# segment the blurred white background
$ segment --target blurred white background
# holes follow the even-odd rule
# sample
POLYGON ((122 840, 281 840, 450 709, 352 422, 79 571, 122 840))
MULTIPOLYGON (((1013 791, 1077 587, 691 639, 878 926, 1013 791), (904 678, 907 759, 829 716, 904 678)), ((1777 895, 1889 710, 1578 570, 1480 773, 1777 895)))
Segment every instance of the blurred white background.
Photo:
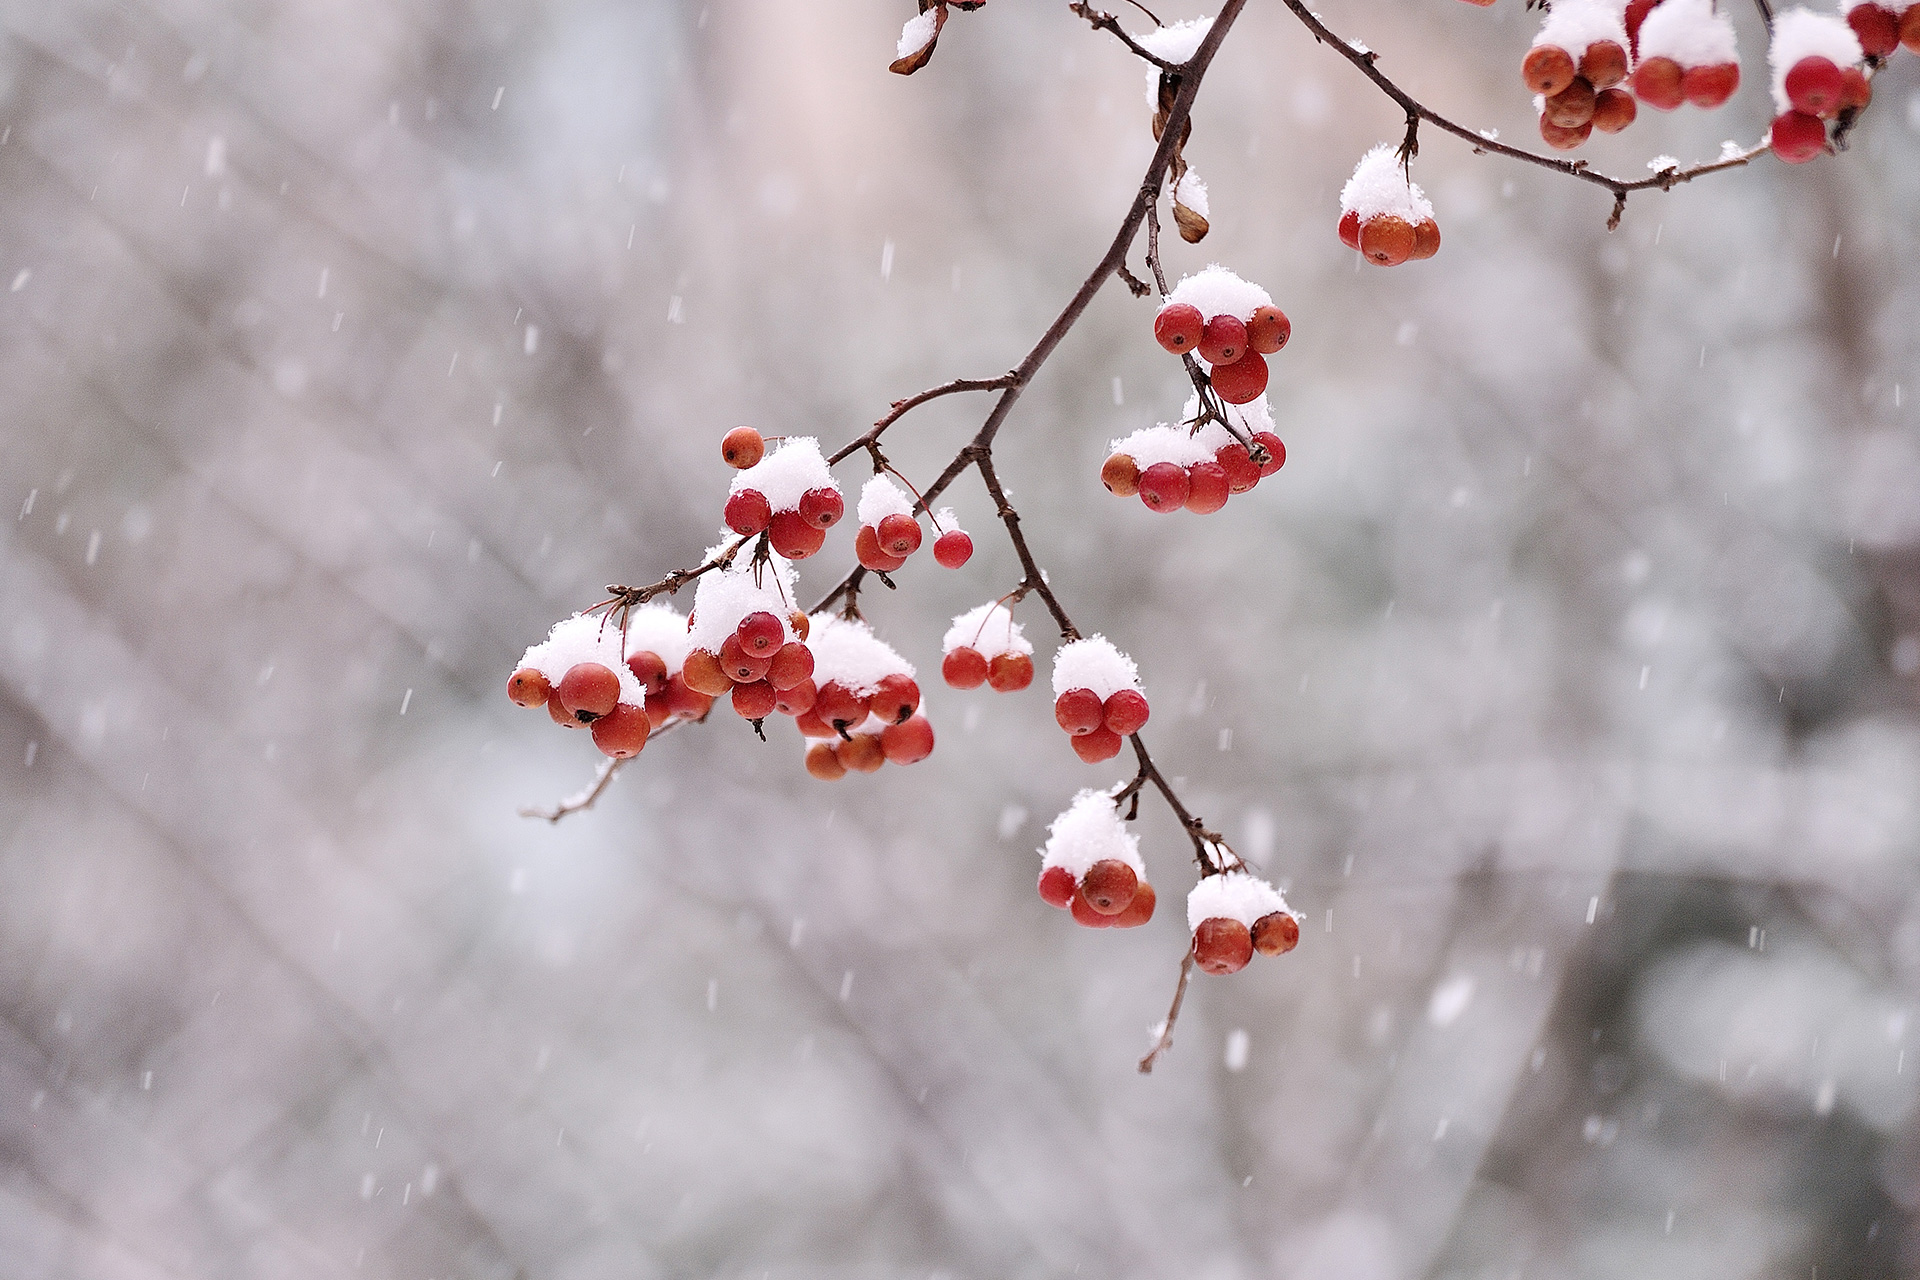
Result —
MULTIPOLYGON (((1141 660, 1162 767, 1308 917, 1300 950, 1194 986, 1173 1052, 1150 1078, 1133 1069, 1173 989, 1191 869, 1179 830, 1150 798, 1140 824, 1162 911, 1131 934, 1078 931, 1035 897, 1036 844, 1076 789, 1123 775, 1074 760, 1043 695, 953 694, 935 675, 946 622, 1018 577, 975 480, 951 495, 982 549, 965 571, 910 570, 867 614, 924 672, 940 747, 922 766, 816 784, 785 727, 765 746, 728 713, 649 748, 594 811, 550 828, 515 813, 578 788, 596 755, 502 693, 519 650, 613 581, 650 582, 711 541, 727 479, 715 442, 736 423, 844 442, 901 394, 1011 366, 1102 252, 1151 153, 1139 65, 1052 0, 956 13, 927 71, 887 75, 905 1, 10 0, 0 79, 0 520, 0 1268, 7 1277, 1331 1277, 1853 1277, 1920 1269, 1920 714, 1920 59, 1900 54, 1846 155, 1793 170, 1770 161, 1633 203, 1610 236, 1606 193, 1429 135, 1416 167, 1447 237, 1433 262, 1376 271, 1339 246, 1336 192, 1364 148, 1401 130, 1395 109, 1275 3, 1252 3, 1205 82, 1188 155, 1212 186, 1213 236, 1166 250, 1174 275, 1220 260, 1270 288, 1296 324, 1271 390, 1289 464, 1219 515, 1159 517, 1098 487, 1107 439, 1179 412, 1184 379, 1150 337, 1151 306, 1110 285, 1002 434, 1001 468, 1067 607, 1141 660)), ((1517 1, 1349 0, 1326 16, 1433 106, 1517 140, 1535 137, 1517 66, 1534 26, 1517 1)), ((1583 153, 1615 174, 1757 138, 1767 123, 1758 20, 1737 5, 1748 85, 1724 111, 1653 117, 1583 153)), ((929 477, 978 424, 984 396, 922 409, 890 438, 909 477, 929 477)), ((851 521, 802 572, 813 595, 850 563, 851 521)))

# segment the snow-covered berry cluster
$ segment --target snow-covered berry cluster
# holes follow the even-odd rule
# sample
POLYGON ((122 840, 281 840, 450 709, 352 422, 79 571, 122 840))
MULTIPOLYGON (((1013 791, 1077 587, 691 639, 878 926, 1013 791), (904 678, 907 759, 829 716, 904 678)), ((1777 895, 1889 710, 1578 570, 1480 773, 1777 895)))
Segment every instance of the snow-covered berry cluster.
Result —
POLYGON ((1241 868, 1203 876, 1188 895, 1187 912, 1195 962, 1206 973, 1217 975, 1233 974, 1247 965, 1256 951, 1265 956, 1281 955, 1298 945, 1300 924, 1280 892, 1270 884, 1241 868))
POLYGON ((1827 148, 1827 122, 1847 110, 1866 106, 1871 97, 1871 87, 1862 64, 1867 54, 1852 24, 1842 18, 1796 9, 1777 15, 1769 51, 1772 97, 1777 112, 1769 136, 1774 153, 1787 163, 1803 163, 1820 156, 1827 148))
MULTIPOLYGON (((682 674, 690 688, 716 698, 730 695, 733 708, 741 717, 756 722, 777 711, 791 716, 811 704, 814 657, 807 644, 810 622, 794 605, 794 575, 790 564, 776 553, 759 562, 738 555, 732 563, 701 578, 688 622, 687 652, 682 674)), ((708 550, 709 559, 724 554, 724 544, 708 550)))
POLYGON ((1265 357, 1283 349, 1292 334, 1290 322, 1264 289, 1215 264, 1182 280, 1166 297, 1154 320, 1155 339, 1168 351, 1179 356, 1195 352, 1207 367, 1213 388, 1228 404, 1244 404, 1259 398, 1266 390, 1270 372, 1265 357))
MULTIPOLYGON (((881 573, 897 571, 922 544, 924 534, 915 515, 916 502, 886 474, 876 474, 864 485, 857 509, 859 525, 854 544, 857 561, 868 570, 881 573)), ((973 539, 959 527, 951 509, 943 509, 932 517, 935 528, 941 530, 933 546, 934 559, 943 567, 958 569, 972 557, 973 539)))
POLYGON ((1440 247, 1440 234, 1432 207, 1418 185, 1410 181, 1394 144, 1380 143, 1363 155, 1341 193, 1338 232, 1342 242, 1376 265, 1389 266, 1432 257, 1440 247))
POLYGON ((1089 928, 1132 928, 1150 921, 1157 899, 1138 851, 1138 838, 1127 829, 1109 792, 1083 789, 1050 826, 1048 839, 1040 851, 1043 866, 1038 882, 1038 895, 1052 907, 1069 910, 1076 923, 1089 928))
POLYGON ((1583 144, 1595 128, 1611 134, 1629 126, 1638 112, 1632 95, 1620 87, 1629 77, 1628 38, 1622 10, 1608 0, 1559 0, 1543 22, 1522 65, 1522 79, 1535 94, 1542 138, 1557 149, 1571 149, 1583 144))
POLYGON ((639 754, 651 731, 674 719, 699 720, 705 717, 714 699, 688 686, 681 672, 688 649, 684 618, 668 606, 647 605, 631 612, 624 629, 601 617, 579 613, 554 625, 547 639, 527 649, 508 682, 508 697, 521 707, 547 707, 554 722, 568 728, 590 728, 594 742, 604 754, 617 759, 639 754))
MULTIPOLYGON (((1245 406, 1228 406, 1227 415, 1242 437, 1261 447, 1265 456, 1257 463, 1248 447, 1216 419, 1192 429, 1158 424, 1112 442, 1100 476, 1106 489, 1119 496, 1138 496, 1151 511, 1168 512, 1184 509, 1205 515, 1220 509, 1232 495, 1250 491, 1261 479, 1277 472, 1285 462, 1286 448, 1274 430, 1270 407, 1262 399, 1245 406)), ((1190 421, 1200 416, 1197 396, 1189 400, 1185 417, 1190 421)))
POLYGON ((1099 763, 1118 755, 1124 739, 1146 725, 1150 712, 1133 660, 1101 635, 1069 642, 1056 652, 1052 679, 1057 723, 1070 737, 1075 752, 1085 763, 1099 763))
POLYGON ((885 763, 912 764, 927 757, 933 751, 934 735, 930 721, 920 713, 921 694, 912 665, 861 621, 823 613, 813 616, 810 643, 815 657, 814 676, 817 691, 809 707, 795 714, 796 726, 809 743, 805 764, 810 775, 826 781, 841 778, 849 771, 875 772, 885 763))
POLYGON ((1018 692, 1030 686, 1034 676, 1033 649, 1004 603, 992 601, 955 617, 943 640, 942 677, 950 687, 962 690, 976 689, 983 683, 1000 693, 1018 692))
POLYGON ((1901 46, 1920 55, 1920 0, 1857 0, 1843 0, 1842 9, 1865 54, 1874 59, 1887 59, 1901 46))
POLYGON ((1716 9, 1711 0, 1638 0, 1627 9, 1626 22, 1635 64, 1630 84, 1637 98, 1660 111, 1673 111, 1686 104, 1709 110, 1723 105, 1739 87, 1740 69, 1734 29, 1730 17, 1716 9))
POLYGON ((724 510, 725 525, 743 537, 766 533, 773 550, 787 559, 803 559, 816 553, 824 543, 826 530, 838 522, 844 512, 844 499, 813 437, 787 437, 773 453, 765 453, 764 442, 752 428, 742 427, 728 433, 722 444, 723 458, 742 472, 734 478, 724 510))

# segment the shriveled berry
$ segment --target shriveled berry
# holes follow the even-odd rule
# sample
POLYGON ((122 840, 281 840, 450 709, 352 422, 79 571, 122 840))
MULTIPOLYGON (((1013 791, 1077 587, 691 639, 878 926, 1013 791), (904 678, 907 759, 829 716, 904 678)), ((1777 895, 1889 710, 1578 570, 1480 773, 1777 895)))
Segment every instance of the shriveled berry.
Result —
POLYGON ((1149 923, 1154 913, 1157 896, 1151 884, 1142 880, 1137 886, 1133 898, 1125 910, 1111 918, 1112 928, 1132 928, 1149 923))
POLYGON ((737 625, 735 635, 742 649, 750 655, 771 655, 785 643, 785 630, 779 618, 771 612, 762 610, 747 614, 737 625))
POLYGON ((808 490, 803 494, 798 508, 801 518, 814 527, 824 530, 831 527, 841 519, 844 513, 844 498, 836 488, 820 487, 808 490))
POLYGON ((1269 378, 1269 369, 1265 357, 1255 351, 1248 350, 1234 363, 1214 366, 1210 375, 1213 388, 1229 404, 1245 404, 1257 399, 1266 389, 1269 378))
POLYGON ((967 646, 959 646, 945 654, 942 664, 942 677, 951 688, 966 690, 977 688, 988 679, 989 663, 977 650, 967 646))
POLYGON ((1343 244, 1357 252, 1360 248, 1360 219, 1357 211, 1349 209, 1343 212, 1338 224, 1338 234, 1343 244))
POLYGON ((1139 731, 1148 721, 1150 713, 1148 701, 1138 690, 1122 689, 1109 696, 1103 706, 1103 723, 1108 730, 1124 737, 1139 731))
POLYGON ((843 778, 848 770, 839 760, 831 742, 817 742, 808 748, 805 761, 808 773, 816 779, 831 781, 843 778))
POLYGON ((1193 349, 1199 344, 1206 320, 1200 311, 1189 303, 1175 303, 1162 308, 1155 317, 1154 332, 1156 340, 1168 351, 1174 354, 1183 354, 1193 349))
POLYGON ((1252 461, 1247 447, 1237 442, 1232 442, 1216 450, 1215 461, 1227 475, 1230 493, 1246 493, 1256 486, 1260 477, 1259 468, 1252 461))
POLYGON ((1055 709, 1057 722, 1063 730, 1072 735, 1089 734, 1100 728, 1104 719, 1103 701, 1089 688, 1075 688, 1063 692, 1056 698, 1055 709))
POLYGON ((716 656, 722 669, 734 684, 749 683, 762 680, 767 674, 772 660, 772 655, 747 653, 740 643, 737 634, 727 636, 716 656))
POLYGON ((1898 47, 1900 39, 1900 20, 1893 12, 1874 4, 1861 4, 1846 12, 1846 19, 1858 38, 1864 52, 1869 56, 1885 58, 1898 47))
POLYGON ((835 749, 841 763, 851 770, 866 773, 877 772, 887 760, 878 734, 856 734, 851 739, 840 742, 835 749))
POLYGON ((1410 257, 1414 246, 1414 231, 1412 225, 1402 218, 1391 215, 1380 215, 1366 220, 1362 225, 1360 233, 1361 252, 1370 262, 1380 266, 1400 265, 1410 257))
POLYGON ((881 547, 877 530, 873 525, 863 525, 856 531, 855 542, 856 559, 862 567, 875 572, 895 572, 904 565, 906 558, 889 554, 881 547))
POLYGON ((933 549, 934 560, 942 567, 952 569, 963 567, 970 559, 973 552, 973 540, 964 530, 950 529, 936 539, 933 549))
POLYGON ((1587 81, 1597 91, 1617 86, 1625 81, 1629 68, 1627 50, 1613 40, 1599 40, 1590 44, 1580 58, 1577 69, 1578 75, 1587 81))
POLYGON ((1247 325, 1249 345, 1253 351, 1264 355, 1276 353, 1284 347, 1290 338, 1291 332, 1290 321, 1278 307, 1268 305, 1256 309, 1247 325))
POLYGON ((1184 505, 1188 494, 1189 483, 1185 469, 1174 463, 1160 461, 1140 472, 1138 493, 1143 503, 1153 510, 1161 512, 1177 511, 1184 505))
POLYGON ((869 712, 892 725, 902 723, 918 709, 921 693, 916 681, 911 677, 898 673, 892 673, 880 678, 869 698, 869 712))
POLYGON ((601 663, 587 662, 576 664, 567 671, 554 691, 563 707, 584 724, 612 711, 618 701, 620 686, 616 673, 601 663))
MULTIPOLYGON (((1209 514, 1223 508, 1230 495, 1230 484, 1226 471, 1216 462, 1199 462, 1188 468, 1189 493, 1185 506, 1187 510, 1200 514, 1209 514)), ((1256 359, 1260 357, 1250 354, 1248 359, 1256 359)))
POLYGON ((1550 98, 1564 90, 1575 78, 1577 68, 1573 57, 1564 49, 1554 45, 1542 45, 1532 48, 1523 60, 1522 71, 1523 82, 1530 91, 1550 98))
POLYGON ((825 529, 807 522, 798 511, 783 511, 774 514, 767 530, 773 550, 784 557, 794 560, 803 559, 815 554, 825 543, 825 529))
POLYGON ((793 640, 781 646, 771 657, 766 675, 767 680, 777 690, 785 690, 796 686, 811 677, 814 669, 814 658, 807 645, 793 640))
POLYGON ((1072 873, 1062 866, 1053 866, 1044 869, 1039 878, 1037 887, 1039 895, 1048 905, 1060 909, 1065 909, 1071 902, 1077 887, 1072 873))
POLYGON ((1593 128, 1591 120, 1577 127, 1569 128, 1557 125, 1543 114, 1539 123, 1539 130, 1543 139, 1551 146, 1560 150, 1568 150, 1575 149, 1584 144, 1590 136, 1593 128))
POLYGON ((1790 164, 1806 163, 1825 153, 1827 142, 1826 127, 1817 117, 1796 111, 1789 111, 1777 117, 1771 126, 1770 145, 1774 153, 1783 161, 1790 164))
POLYGON ((630 672, 648 694, 658 693, 665 689, 668 676, 666 662, 656 653, 649 650, 640 650, 628 656, 627 665, 630 672))
POLYGON ((1299 941, 1299 923, 1291 914, 1284 912, 1273 912, 1256 919, 1251 931, 1251 938, 1254 949, 1262 955, 1275 956, 1291 951, 1299 941))
POLYGON ((643 749, 651 729, 648 715, 642 706, 620 703, 610 712, 596 719, 591 727, 594 743, 603 754, 616 759, 624 759, 636 755, 643 749))
POLYGON ((917 520, 909 514, 893 513, 882 518, 876 529, 880 549, 888 555, 905 558, 918 549, 923 539, 923 532, 917 520))
POLYGON ((711 697, 717 697, 725 694, 731 689, 732 681, 721 665, 717 655, 705 649, 695 648, 690 651, 682 667, 682 679, 691 691, 711 697))
POLYGON ((763 459, 766 444, 760 432, 749 426, 741 426, 733 429, 724 435, 721 446, 723 459, 728 466, 742 470, 753 467, 763 459))
POLYGON ((1409 261, 1424 260, 1432 257, 1438 252, 1441 242, 1440 231, 1434 219, 1426 218, 1414 223, 1415 241, 1414 247, 1409 256, 1409 261))
POLYGON ((1839 66, 1829 59, 1818 55, 1810 55, 1800 59, 1788 70, 1784 79, 1784 92, 1795 110, 1821 118, 1830 118, 1837 113, 1843 85, 1839 66))
POLYGON ((915 715, 901 723, 889 725, 881 731, 880 740, 883 753, 888 761, 897 765, 910 765, 926 758, 934 749, 934 732, 929 720, 923 716, 915 715))
POLYGON ((521 707, 534 708, 546 705, 552 690, 549 680, 541 671, 531 668, 523 668, 513 673, 508 682, 507 689, 510 700, 521 707))
POLYGON ((1227 314, 1212 316, 1206 323, 1198 348, 1198 354, 1211 365, 1225 365, 1235 363, 1248 348, 1248 337, 1245 324, 1237 317, 1227 314))
POLYGON ((1596 98, 1593 126, 1596 130, 1611 134, 1620 132, 1632 124, 1637 116, 1637 105, 1631 93, 1619 88, 1610 88, 1600 92, 1596 98))
POLYGON ((736 713, 744 719, 759 720, 774 712, 778 698, 771 685, 762 680, 736 684, 732 691, 732 706, 736 713))
POLYGON ((1593 116, 1596 95, 1592 85, 1577 75, 1564 90, 1546 99, 1543 108, 1544 117, 1563 129, 1578 129, 1590 123, 1593 116))
POLYGON ((798 716, 810 711, 814 706, 817 694, 816 687, 811 679, 804 679, 783 689, 776 687, 776 698, 774 709, 779 713, 790 716, 798 716))
POLYGON ((1242 970, 1252 958, 1253 946, 1250 931, 1244 923, 1233 919, 1214 917, 1203 920, 1193 933, 1193 954, 1197 965, 1207 974, 1226 975, 1242 970))
POLYGON ((1116 859, 1103 859, 1094 863, 1083 876, 1080 887, 1091 907, 1100 914, 1110 916, 1119 914, 1131 903, 1138 883, 1138 876, 1130 865, 1116 859))
POLYGON ((869 711, 867 699, 837 681, 830 680, 819 687, 813 711, 825 722, 831 725, 851 727, 865 721, 869 711))
POLYGON ((1118 755, 1124 740, 1102 726, 1090 733, 1071 737, 1070 741, 1075 752, 1083 762, 1091 764, 1106 761, 1118 755))
POLYGON ((1251 438, 1253 442, 1262 446, 1267 453, 1267 461, 1260 464, 1260 474, 1263 479, 1274 474, 1284 465, 1286 454, 1285 446, 1278 436, 1271 432, 1263 431, 1254 434, 1251 438))
POLYGON ((1122 453, 1114 453, 1107 458, 1101 470, 1101 481, 1108 491, 1122 497, 1136 495, 1141 470, 1132 456, 1122 453))
POLYGON ((741 535, 749 536, 766 531, 773 516, 767 497, 759 491, 752 489, 742 489, 731 494, 725 504, 723 517, 728 527, 741 535))
POLYGON ((1682 90, 1691 105, 1705 109, 1717 108, 1729 100, 1738 87, 1740 80, 1740 69, 1737 61, 1727 63, 1697 66, 1686 69, 1682 79, 1682 90))
POLYGON ((1638 100, 1661 111, 1675 111, 1685 100, 1684 71, 1676 60, 1662 56, 1643 59, 1635 68, 1630 78, 1631 87, 1638 100))
POLYGON ((1115 917, 1105 915, 1095 910, 1088 901, 1084 894, 1076 890, 1069 904, 1069 909, 1075 922, 1083 927, 1094 928, 1114 928, 1115 917))
POLYGON ((1028 687, 1033 681, 1034 667, 1030 655, 1013 652, 1006 652, 995 656, 989 665, 988 681, 991 688, 1000 693, 1018 692, 1028 687))

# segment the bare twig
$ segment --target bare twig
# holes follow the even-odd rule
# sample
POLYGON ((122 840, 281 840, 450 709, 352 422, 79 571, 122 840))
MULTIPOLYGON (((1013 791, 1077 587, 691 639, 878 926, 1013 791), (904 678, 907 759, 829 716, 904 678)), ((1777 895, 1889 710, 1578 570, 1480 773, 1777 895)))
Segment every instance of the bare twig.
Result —
POLYGON ((869 431, 851 441, 828 458, 829 465, 836 464, 859 450, 874 446, 887 429, 913 409, 932 400, 960 392, 1004 389, 1011 384, 1014 374, 1010 373, 989 379, 957 379, 894 402, 886 415, 879 419, 869 431))
POLYGON ((524 807, 519 810, 520 816, 543 819, 554 825, 569 814, 591 808, 609 786, 615 772, 625 763, 625 759, 608 758, 604 760, 597 771, 593 782, 584 790, 548 808, 524 807))
POLYGON ((1123 29, 1114 15, 1097 10, 1089 4, 1076 0, 1068 6, 1074 14, 1088 21, 1095 30, 1105 30, 1111 32, 1136 56, 1168 73, 1177 73, 1183 65, 1170 62, 1148 51, 1123 29))
POLYGON ((1166 1021, 1162 1024, 1155 1042, 1149 1052, 1138 1062, 1138 1071, 1143 1074, 1150 1074, 1160 1055, 1172 1047, 1174 1030, 1189 983, 1195 955, 1190 947, 1182 959, 1176 989, 1166 1021))
POLYGON ((995 502, 996 512, 1005 527, 1026 575, 1018 589, 1023 593, 1030 591, 1040 596, 1059 627, 1063 639, 1079 639, 1080 635, 1052 590, 1045 575, 1035 560, 1020 527, 1020 517, 1008 499, 993 466, 990 449, 974 449, 974 460, 989 494, 995 502))

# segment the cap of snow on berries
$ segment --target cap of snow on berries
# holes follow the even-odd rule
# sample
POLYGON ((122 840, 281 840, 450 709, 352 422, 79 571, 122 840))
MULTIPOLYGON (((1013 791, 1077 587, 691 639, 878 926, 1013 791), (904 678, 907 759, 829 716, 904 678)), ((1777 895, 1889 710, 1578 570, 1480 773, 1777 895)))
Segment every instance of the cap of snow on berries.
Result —
POLYGON ((1088 689, 1103 701, 1121 690, 1141 691, 1137 668, 1133 660, 1100 634, 1068 643, 1056 652, 1052 682, 1053 691, 1057 696, 1076 689, 1088 689))
POLYGON ((568 672, 578 665, 590 663, 602 665, 614 674, 619 684, 618 702, 632 706, 643 706, 646 691, 625 663, 628 653, 637 651, 630 643, 623 652, 621 629, 615 620, 595 615, 577 614, 554 624, 546 640, 527 648, 520 661, 518 670, 532 669, 541 673, 552 687, 558 688, 568 672))
POLYGON ((1203 921, 1210 919, 1225 919, 1238 921, 1250 930, 1259 919, 1273 913, 1292 914, 1282 894, 1268 882, 1242 869, 1203 877, 1188 894, 1187 911, 1189 931, 1197 930, 1203 921))
MULTIPOLYGON (((687 637, 688 646, 716 653, 750 613, 769 612, 781 625, 783 643, 796 639, 787 618, 795 608, 795 576, 791 564, 777 553, 769 552, 767 560, 756 563, 743 548, 729 567, 704 574, 698 581, 687 637)), ((730 539, 705 553, 709 560, 722 554, 738 540, 730 539)))
POLYGON ((1354 213, 1362 223, 1374 217, 1391 216, 1413 223, 1433 219, 1433 208, 1418 185, 1410 181, 1401 165, 1396 144, 1380 142, 1362 157, 1341 193, 1342 214, 1354 213))
POLYGON ((856 694, 871 694, 885 677, 898 674, 911 678, 916 675, 915 667, 883 640, 878 638, 864 621, 846 619, 830 613, 812 615, 808 644, 814 656, 814 681, 818 687, 833 681, 856 694))
POLYGON ((1247 323, 1259 308, 1273 305, 1272 299, 1265 289, 1241 278, 1233 271, 1213 263, 1200 272, 1183 278, 1165 298, 1161 310, 1180 304, 1193 305, 1206 320, 1224 313, 1247 323))
POLYGON ((1040 850, 1044 868, 1063 867, 1078 881, 1099 861, 1114 860, 1129 866, 1141 880, 1146 880, 1146 868, 1138 852, 1138 838, 1130 831, 1117 810, 1110 792, 1086 789, 1078 793, 1068 808, 1057 816, 1050 826, 1047 842, 1040 850))
POLYGON ((1125 437, 1111 441, 1110 452, 1132 457, 1140 471, 1162 462, 1185 468, 1203 462, 1213 462, 1219 449, 1235 442, 1232 436, 1216 421, 1210 421, 1197 431, 1162 424, 1138 430, 1125 437))
POLYGON ((806 493, 816 489, 829 489, 840 492, 814 437, 788 437, 781 445, 755 465, 737 474, 731 483, 730 495, 752 490, 764 495, 772 512, 798 510, 806 493))
MULTIPOLYGON (((691 646, 686 618, 670 606, 659 602, 652 602, 633 609, 628 613, 625 625, 627 658, 642 652, 652 652, 661 659, 669 675, 679 671, 691 646)), ((618 621, 617 615, 608 625, 615 629, 618 621)))
POLYGON ((989 661, 1003 654, 1031 655, 1034 647, 1023 635, 1022 628, 1005 606, 997 601, 984 604, 955 617, 943 639, 942 654, 950 653, 960 648, 970 648, 989 661))
POLYGON ((1717 12, 1713 0, 1663 0, 1643 21, 1637 36, 1638 58, 1642 63, 1660 57, 1669 58, 1683 68, 1724 65, 1738 62, 1737 40, 1731 19, 1723 12, 1717 12))
POLYGON ((861 525, 877 527, 886 516, 898 514, 912 518, 916 502, 886 474, 876 474, 863 485, 857 509, 857 518, 861 525))
MULTIPOLYGON (((1150 53, 1169 63, 1182 64, 1191 59, 1211 29, 1213 18, 1209 16, 1160 26, 1135 37, 1137 43, 1150 53)), ((1146 100, 1150 109, 1159 109, 1159 80, 1162 73, 1158 67, 1149 65, 1146 76, 1146 100)))
POLYGON ((1556 0, 1532 42, 1532 47, 1552 46, 1567 51, 1576 63, 1591 45, 1604 41, 1615 42, 1624 52, 1628 43, 1623 7, 1608 0, 1556 0))
MULTIPOLYGON (((1841 71, 1863 62, 1864 52, 1857 35, 1843 18, 1796 8, 1776 15, 1768 55, 1771 74, 1770 88, 1776 110, 1782 114, 1799 109, 1789 91, 1788 78, 1797 66, 1806 58, 1824 58, 1841 71)), ((1829 115, 1834 113, 1815 111, 1808 114, 1829 115)))

